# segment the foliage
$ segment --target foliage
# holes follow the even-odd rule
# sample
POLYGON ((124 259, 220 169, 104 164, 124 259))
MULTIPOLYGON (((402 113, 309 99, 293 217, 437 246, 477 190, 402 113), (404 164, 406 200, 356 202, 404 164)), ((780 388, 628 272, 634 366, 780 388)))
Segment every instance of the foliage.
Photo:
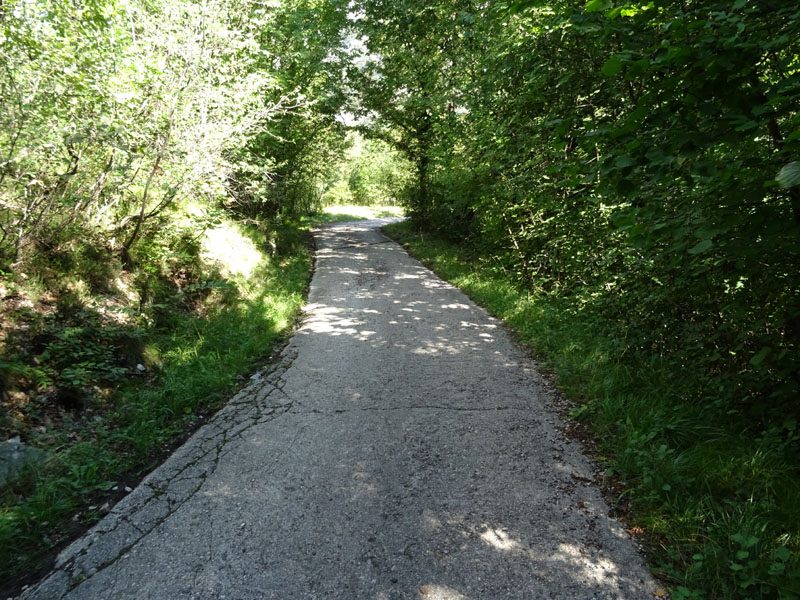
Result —
MULTIPOLYGON (((460 39, 453 35, 451 12, 453 8, 447 3, 431 3, 420 0, 404 0, 397 2, 385 2, 381 0, 366 0, 354 3, 360 16, 354 23, 354 38, 361 41, 360 56, 353 59, 347 79, 357 93, 351 109, 362 118, 360 129, 368 136, 382 140, 402 152, 413 165, 416 184, 406 199, 410 209, 424 219, 431 204, 431 154, 436 132, 435 128, 442 115, 453 109, 452 100, 447 97, 443 74, 452 63, 460 39)), ((352 51, 358 54, 358 45, 352 51)))
POLYGON ((377 139, 365 138, 355 130, 347 136, 348 149, 341 157, 333 173, 333 177, 326 182, 321 201, 326 205, 389 206, 399 204, 411 183, 410 170, 407 160, 387 143, 377 139))
POLYGON ((49 318, 38 335, 45 340, 43 351, 35 358, 38 363, 45 365, 45 372, 52 374, 49 381, 40 381, 40 385, 55 383, 63 391, 72 391, 101 383, 110 384, 118 383, 129 370, 121 363, 125 356, 136 356, 136 347, 144 336, 144 331, 137 327, 105 322, 97 312, 82 306, 75 314, 68 317, 62 313, 56 313, 49 318))
POLYGON ((342 131, 330 130, 336 110, 335 69, 322 60, 339 46, 338 9, 332 3, 296 1, 277 6, 234 0, 120 3, 115 0, 96 0, 78 8, 45 0, 11 1, 0 7, 0 49, 0 264, 18 268, 59 230, 86 231, 100 235, 131 269, 133 247, 161 224, 160 219, 184 199, 211 205, 221 202, 230 209, 247 205, 250 219, 302 214, 312 208, 301 189, 314 170, 324 169, 331 145, 342 139, 342 131))
POLYGON ((364 127, 404 151, 417 167, 416 190, 408 198, 411 215, 422 225, 488 249, 498 267, 514 273, 528 287, 561 296, 581 296, 584 305, 609 319, 626 319, 628 345, 692 366, 696 400, 759 422, 765 429, 798 419, 800 305, 797 269, 800 227, 800 186, 795 185, 796 157, 800 153, 798 57, 793 42, 800 32, 800 9, 795 5, 744 2, 686 3, 666 0, 644 5, 528 1, 509 4, 476 5, 462 1, 385 3, 363 0, 356 30, 367 37, 365 65, 350 77, 369 118, 364 127))
MULTIPOLYGON (((0 208, 1 392, 15 406, 70 413, 108 401, 143 360, 149 369, 170 363, 170 348, 185 348, 176 363, 196 364, 186 343, 197 329, 248 308, 247 318, 263 316, 258 280, 296 248, 295 221, 331 202, 403 202, 419 227, 469 245, 507 289, 536 300, 535 306, 520 305, 509 290, 509 318, 546 350, 551 343, 562 373, 594 374, 587 357, 575 358, 547 326, 597 350, 590 357, 611 370, 614 385, 626 381, 628 365, 662 374, 663 389, 641 396, 591 389, 579 414, 620 439, 614 464, 632 483, 634 509, 653 516, 667 504, 688 512, 684 528, 650 524, 675 546, 661 555, 678 597, 791 597, 797 549, 781 497, 796 475, 783 460, 798 453, 800 374, 800 168, 800 4, 772 0, 514 1, 479 3, 468 0, 285 0, 277 3, 236 0, 92 0, 78 4, 39 0, 6 0, 0 4, 0 208), (685 440, 712 434, 711 425, 727 432, 700 449, 685 440), (744 438, 733 457, 723 451, 732 430, 744 438), (682 470, 703 461, 710 467, 705 475, 682 470), (236 265, 224 249, 237 248, 236 265)), ((56 469, 55 489, 89 490, 116 468, 114 454, 88 465, 79 450, 56 469)), ((147 451, 191 404, 169 392, 162 411, 153 397, 142 405, 153 411, 153 429, 133 446, 147 451)), ((33 521, 27 516, 4 521, 15 541, 33 521)), ((46 485, 27 498, 43 510, 54 495, 46 485)), ((9 417, 1 425, 11 431, 23 421, 9 417)), ((214 371, 202 358, 200 372, 214 371)))

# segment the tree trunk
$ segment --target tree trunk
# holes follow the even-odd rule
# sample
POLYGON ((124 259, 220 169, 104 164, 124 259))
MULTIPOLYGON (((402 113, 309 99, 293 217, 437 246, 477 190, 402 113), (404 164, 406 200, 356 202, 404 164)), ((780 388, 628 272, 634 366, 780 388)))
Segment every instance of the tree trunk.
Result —
POLYGON ((133 231, 122 247, 120 254, 121 258, 126 269, 129 270, 132 268, 133 264, 130 254, 130 249, 137 238, 140 232, 145 216, 146 205, 150 186, 155 175, 158 171, 160 162, 164 153, 160 151, 154 162, 147 179, 145 187, 142 194, 140 211, 133 231))

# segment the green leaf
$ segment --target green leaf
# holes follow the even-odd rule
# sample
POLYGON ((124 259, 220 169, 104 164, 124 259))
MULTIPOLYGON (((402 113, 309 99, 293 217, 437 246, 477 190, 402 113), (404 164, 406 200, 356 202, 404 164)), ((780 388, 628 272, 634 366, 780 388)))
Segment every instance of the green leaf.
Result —
MULTIPOLYGON (((628 68, 628 76, 632 78, 641 75, 644 71, 650 67, 651 63, 648 58, 644 58, 634 61, 628 68)), ((641 108, 645 108, 646 111, 648 107, 639 107, 641 108)))
POLYGON ((781 562, 776 562, 771 564, 768 570, 769 575, 773 575, 774 576, 783 574, 785 570, 785 563, 781 562))
POLYGON ((591 0, 587 3, 585 8, 587 12, 596 12, 602 10, 606 5, 606 0, 591 0))
POLYGON ((524 11, 528 10, 532 8, 541 6, 544 4, 543 0, 522 0, 509 5, 508 9, 510 14, 518 14, 524 11))
POLYGON ((602 73, 608 77, 612 77, 616 75, 621 71, 622 67, 622 59, 618 56, 614 56, 605 62, 602 67, 602 73))
POLYGON ((704 239, 688 250, 688 253, 694 255, 700 254, 710 249, 713 245, 713 241, 710 239, 704 239))
POLYGON ((616 187, 617 192, 622 195, 626 195, 630 194, 636 190, 637 186, 629 179, 624 178, 617 182, 616 187))
POLYGON ((749 361, 752 366, 756 366, 760 365, 771 352, 771 348, 765 346, 756 354, 749 361))
POLYGON ((780 546, 772 552, 772 557, 777 560, 787 562, 791 556, 791 553, 786 546, 780 546))
POLYGON ((776 177, 776 180, 782 188, 789 188, 800 185, 800 162, 797 161, 793 161, 784 166, 780 171, 776 177))
POLYGON ((740 132, 748 131, 754 129, 758 127, 758 123, 752 120, 750 120, 741 124, 735 128, 735 131, 740 132))
POLYGON ((618 157, 615 161, 615 166, 620 169, 632 166, 636 164, 636 161, 631 157, 627 155, 623 155, 618 157))
POLYGON ((731 536, 731 539, 739 544, 743 548, 748 548, 752 547, 758 543, 759 538, 741 533, 738 533, 731 536))

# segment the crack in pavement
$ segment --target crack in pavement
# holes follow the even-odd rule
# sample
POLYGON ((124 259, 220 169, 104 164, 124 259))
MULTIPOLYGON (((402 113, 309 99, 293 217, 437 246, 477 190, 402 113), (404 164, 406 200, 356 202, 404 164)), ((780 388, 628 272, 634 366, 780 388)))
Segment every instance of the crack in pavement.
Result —
POLYGON ((54 570, 38 585, 21 594, 20 599, 60 599, 87 582, 94 576, 125 558, 140 541, 162 525, 201 489, 208 477, 212 475, 227 452, 225 448, 230 440, 243 437, 246 432, 254 427, 270 422, 291 411, 295 404, 282 390, 285 383, 284 377, 296 357, 296 350, 287 346, 276 363, 265 377, 261 372, 253 376, 251 383, 241 390, 207 423, 202 427, 162 465, 145 478, 136 489, 118 503, 99 524, 84 536, 69 546, 57 557, 54 570), (288 401, 277 404, 268 404, 273 395, 281 395, 288 401))

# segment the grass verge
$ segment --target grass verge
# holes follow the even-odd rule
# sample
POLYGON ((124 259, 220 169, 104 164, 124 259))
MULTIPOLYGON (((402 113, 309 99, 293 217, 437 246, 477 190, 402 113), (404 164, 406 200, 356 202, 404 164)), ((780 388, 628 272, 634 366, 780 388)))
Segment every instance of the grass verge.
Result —
POLYGON ((158 367, 149 365, 148 372, 123 382, 109 395, 64 412, 64 418, 50 429, 42 448, 47 458, 30 464, 0 489, 0 579, 6 582, 0 594, 12 593, 41 568, 52 551, 100 519, 144 473, 153 468, 185 433, 202 424, 204 418, 219 408, 242 374, 252 370, 290 330, 302 306, 311 265, 311 251, 299 239, 292 242, 292 253, 267 262, 255 273, 237 301, 201 316, 192 311, 164 310, 148 336, 147 347, 158 367))
POLYGON ((631 533, 640 537, 647 549, 654 572, 670 583, 672 600, 800 599, 800 477, 796 438, 776 431, 754 434, 752 424, 720 412, 719 408, 692 402, 690 366, 673 363, 668 358, 625 352, 624 324, 606 322, 575 299, 554 297, 521 289, 483 257, 463 247, 417 231, 410 221, 387 226, 384 230, 440 276, 457 286, 495 316, 502 318, 524 344, 528 345, 554 374, 559 385, 575 402, 570 416, 585 423, 593 433, 596 456, 604 470, 604 481, 622 488, 615 501, 625 505, 631 533))

